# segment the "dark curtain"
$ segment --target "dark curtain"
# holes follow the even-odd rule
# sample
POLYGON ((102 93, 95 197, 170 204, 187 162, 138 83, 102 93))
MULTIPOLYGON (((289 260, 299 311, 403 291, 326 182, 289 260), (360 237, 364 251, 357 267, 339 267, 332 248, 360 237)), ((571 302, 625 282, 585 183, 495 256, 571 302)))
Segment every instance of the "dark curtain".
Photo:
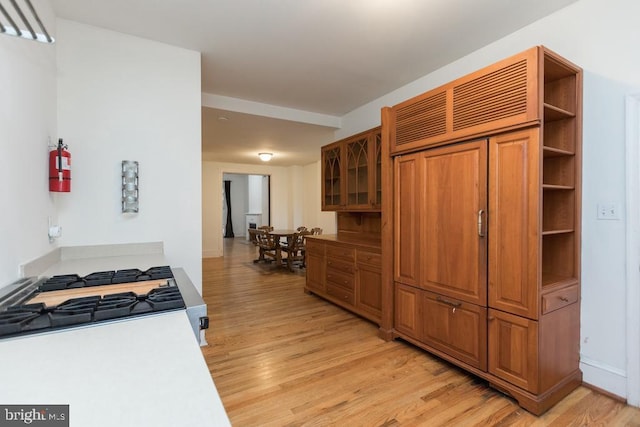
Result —
POLYGON ((233 238, 234 236, 233 228, 232 223, 231 209, 230 190, 231 180, 225 180, 224 183, 225 193, 225 197, 227 209, 227 218, 225 230, 224 238, 233 238))

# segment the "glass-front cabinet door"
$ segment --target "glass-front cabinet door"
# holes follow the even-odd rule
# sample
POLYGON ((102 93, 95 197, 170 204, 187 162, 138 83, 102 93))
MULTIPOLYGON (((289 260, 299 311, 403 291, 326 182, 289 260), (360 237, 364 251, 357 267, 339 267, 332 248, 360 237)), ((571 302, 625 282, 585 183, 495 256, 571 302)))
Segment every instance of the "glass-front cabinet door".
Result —
POLYGON ((335 143, 328 146, 323 147, 322 152, 322 176, 323 180, 322 195, 322 210, 337 210, 343 208, 343 203, 342 199, 343 195, 342 168, 342 149, 343 145, 339 143, 335 143))
POLYGON ((366 209, 370 208, 369 188, 369 139, 366 134, 362 137, 346 142, 346 176, 347 206, 351 209, 366 209))
POLYGON ((379 127, 330 144, 322 148, 322 209, 326 211, 344 210, 349 211, 380 211, 381 205, 382 182, 381 178, 382 158, 381 148, 382 141, 379 127))
POLYGON ((382 139, 381 132, 377 130, 372 137, 374 141, 373 146, 373 157, 375 161, 375 166, 371 171, 373 176, 370 178, 370 182, 373 183, 372 196, 372 208, 377 209, 381 209, 382 195, 382 139))

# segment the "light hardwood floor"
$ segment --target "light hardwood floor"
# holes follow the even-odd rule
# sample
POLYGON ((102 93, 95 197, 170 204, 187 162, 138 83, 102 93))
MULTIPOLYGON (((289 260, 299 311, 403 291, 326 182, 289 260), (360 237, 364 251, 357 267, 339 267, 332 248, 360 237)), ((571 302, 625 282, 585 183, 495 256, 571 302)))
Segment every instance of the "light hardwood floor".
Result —
POLYGON ((239 238, 225 240, 225 257, 203 260, 203 292, 211 324, 206 336, 210 345, 202 351, 233 426, 450 426, 640 426, 640 409, 630 407, 584 387, 579 388, 541 417, 536 417, 522 409, 511 399, 488 387, 484 382, 445 362, 402 341, 386 342, 378 338, 376 326, 315 296, 304 294, 304 270, 297 269, 294 273, 270 265, 254 264, 256 249, 239 238))

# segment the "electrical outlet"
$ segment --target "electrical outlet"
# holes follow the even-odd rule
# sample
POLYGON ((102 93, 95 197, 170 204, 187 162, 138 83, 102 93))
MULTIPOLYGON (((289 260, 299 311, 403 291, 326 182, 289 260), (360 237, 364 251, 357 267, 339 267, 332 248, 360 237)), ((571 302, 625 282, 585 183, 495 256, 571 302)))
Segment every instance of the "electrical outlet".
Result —
POLYGON ((615 203, 599 203, 597 206, 597 220, 620 220, 619 210, 620 211, 619 205, 615 203))

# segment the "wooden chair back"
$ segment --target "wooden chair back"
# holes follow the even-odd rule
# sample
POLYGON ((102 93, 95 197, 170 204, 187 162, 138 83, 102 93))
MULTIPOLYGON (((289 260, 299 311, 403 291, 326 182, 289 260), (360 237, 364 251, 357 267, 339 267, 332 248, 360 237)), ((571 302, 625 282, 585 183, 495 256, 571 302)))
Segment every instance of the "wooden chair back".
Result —
POLYGON ((254 228, 250 228, 248 229, 249 241, 252 243, 257 246, 257 235, 259 232, 260 231, 254 228))
POLYGON ((259 247, 259 257, 255 262, 262 261, 271 261, 277 258, 276 250, 278 250, 278 242, 273 235, 269 234, 267 230, 262 229, 258 229, 256 235, 257 246, 259 247), (271 258, 269 260, 266 258, 271 258))
POLYGON ((290 271, 293 271, 293 266, 295 262, 300 263, 301 266, 304 266, 305 256, 305 245, 306 241, 305 237, 312 234, 307 230, 302 230, 304 231, 297 232, 290 238, 287 246, 282 247, 282 251, 287 254, 286 260, 287 262, 287 266, 290 271))

